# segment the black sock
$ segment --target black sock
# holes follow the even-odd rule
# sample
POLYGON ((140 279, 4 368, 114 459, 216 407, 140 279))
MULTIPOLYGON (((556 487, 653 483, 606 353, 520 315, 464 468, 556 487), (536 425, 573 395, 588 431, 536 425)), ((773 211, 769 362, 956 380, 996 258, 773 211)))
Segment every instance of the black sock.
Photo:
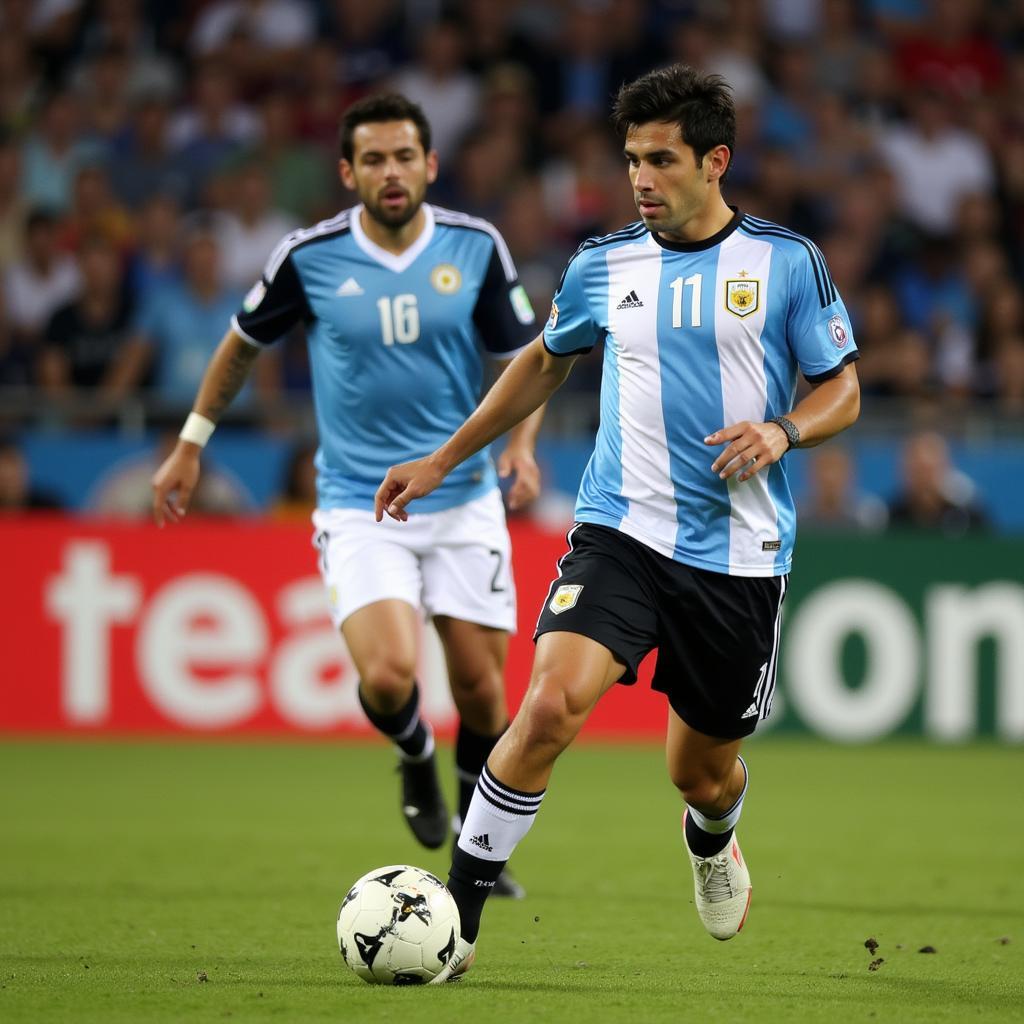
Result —
POLYGON ((465 821, 480 772, 498 740, 505 730, 504 728, 495 735, 488 736, 475 732, 460 721, 456 739, 455 758, 459 792, 459 818, 460 824, 465 821))
POLYGON ((687 813, 685 817, 685 834, 687 844, 691 852, 697 856, 705 858, 713 856, 723 850, 728 844, 734 832, 733 827, 722 833, 709 833, 700 828, 696 823, 692 814, 687 813))
POLYGON ((419 715, 419 693, 418 686, 414 681, 411 696, 407 702, 399 711, 388 714, 379 712, 370 707, 365 698, 361 683, 358 689, 359 701, 368 719, 375 728, 395 743, 406 757, 416 759, 432 752, 432 733, 419 715))
POLYGON ((459 909, 461 925, 461 937, 470 943, 475 942, 479 933, 481 916, 484 905, 493 888, 495 882, 505 865, 506 861, 494 861, 478 858, 456 846, 454 852, 447 885, 459 909))

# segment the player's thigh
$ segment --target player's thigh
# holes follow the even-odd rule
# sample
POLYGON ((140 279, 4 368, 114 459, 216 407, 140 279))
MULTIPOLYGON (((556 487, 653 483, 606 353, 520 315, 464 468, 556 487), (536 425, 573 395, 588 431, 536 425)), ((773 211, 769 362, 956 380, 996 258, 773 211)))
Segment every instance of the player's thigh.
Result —
POLYGON ((316 510, 313 518, 315 530, 313 542, 318 552, 318 566, 327 591, 332 620, 337 628, 362 607, 386 600, 399 600, 417 609, 421 607, 423 585, 418 545, 422 540, 423 525, 418 523, 375 522, 373 512, 367 510, 316 510))
POLYGON ((512 633, 516 626, 516 598, 511 569, 511 544, 506 524, 500 492, 496 488, 483 496, 458 507, 430 514, 431 544, 424 551, 421 566, 423 581, 423 606, 427 614, 435 618, 444 617, 512 633))
POLYGON ((738 740, 752 733, 771 710, 778 662, 782 603, 786 587, 786 577, 737 577, 676 564, 666 569, 662 598, 659 602, 659 654, 652 686, 666 694, 674 713, 696 733, 722 740, 738 740))
POLYGON ((408 602, 397 599, 383 599, 361 607, 346 618, 341 625, 341 632, 361 680, 372 687, 376 685, 390 689, 411 687, 417 661, 417 646, 421 626, 419 613, 408 602))
POLYGON ((508 648, 508 631, 442 615, 433 620, 443 645, 450 680, 453 688, 474 688, 481 680, 498 685, 500 691, 508 648))

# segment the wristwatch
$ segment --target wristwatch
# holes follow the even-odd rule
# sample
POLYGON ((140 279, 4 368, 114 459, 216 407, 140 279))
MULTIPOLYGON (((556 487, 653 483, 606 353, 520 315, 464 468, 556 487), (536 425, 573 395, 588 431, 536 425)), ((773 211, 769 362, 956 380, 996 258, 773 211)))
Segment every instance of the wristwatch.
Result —
POLYGON ((790 449, 798 446, 801 438, 800 432, 797 426, 791 420, 784 416, 777 416, 768 421, 775 424, 783 430, 787 437, 790 449))

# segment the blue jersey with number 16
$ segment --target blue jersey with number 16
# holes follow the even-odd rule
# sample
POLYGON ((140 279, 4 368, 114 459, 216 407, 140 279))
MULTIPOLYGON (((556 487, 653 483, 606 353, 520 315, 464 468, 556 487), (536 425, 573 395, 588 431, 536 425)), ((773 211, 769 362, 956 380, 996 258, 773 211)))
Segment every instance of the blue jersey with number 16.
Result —
MULTIPOLYGON (((424 204, 426 224, 419 238, 399 256, 381 249, 362 231, 360 205, 318 225, 289 234, 271 255, 262 278, 250 292, 231 324, 240 336, 260 347, 273 342, 302 320, 306 325, 315 408, 320 442, 316 459, 320 508, 372 508, 375 493, 389 466, 429 454, 449 437, 476 408, 483 379, 481 347, 498 358, 509 359, 536 335, 534 316, 505 242, 487 221, 424 204)), ((486 449, 461 464, 434 493, 418 501, 418 512, 436 511, 471 501, 496 485, 496 476, 486 449)))

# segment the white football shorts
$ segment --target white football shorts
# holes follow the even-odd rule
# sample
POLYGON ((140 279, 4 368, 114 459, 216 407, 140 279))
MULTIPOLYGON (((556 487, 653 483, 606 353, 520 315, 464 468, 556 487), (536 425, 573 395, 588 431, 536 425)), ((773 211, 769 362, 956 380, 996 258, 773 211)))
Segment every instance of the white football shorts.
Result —
POLYGON ((495 488, 479 498, 459 506, 431 513, 410 513, 408 522, 398 523, 387 516, 378 524, 372 511, 356 509, 318 509, 313 513, 314 535, 321 575, 327 588, 332 619, 336 627, 357 609, 383 599, 400 599, 421 610, 428 619, 439 614, 515 633, 516 599, 510 564, 511 548, 500 490, 495 488))

